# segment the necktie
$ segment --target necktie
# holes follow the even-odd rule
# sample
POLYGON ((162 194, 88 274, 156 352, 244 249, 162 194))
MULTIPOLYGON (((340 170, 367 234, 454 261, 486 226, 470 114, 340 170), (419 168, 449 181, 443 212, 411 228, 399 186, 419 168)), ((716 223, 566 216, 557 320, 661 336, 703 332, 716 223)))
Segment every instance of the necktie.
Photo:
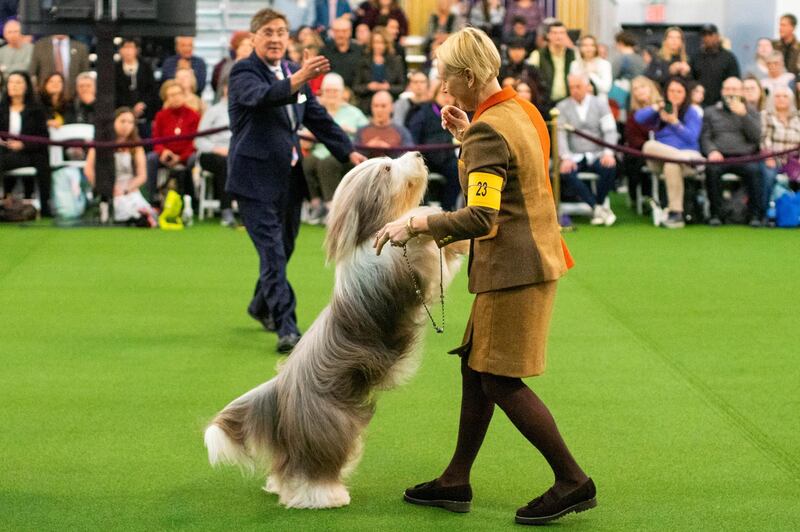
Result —
MULTIPOLYGON (((284 106, 284 108, 289 118, 293 133, 297 128, 297 121, 292 103, 284 106)), ((278 80, 283 80, 285 77, 281 65, 277 67, 270 67, 278 80)), ((299 159, 299 155, 295 146, 292 147, 292 157, 291 166, 295 166, 299 159)))
POLYGON ((64 71, 64 66, 62 53, 63 39, 56 39, 54 49, 55 70, 63 76, 66 77, 66 73, 64 71))

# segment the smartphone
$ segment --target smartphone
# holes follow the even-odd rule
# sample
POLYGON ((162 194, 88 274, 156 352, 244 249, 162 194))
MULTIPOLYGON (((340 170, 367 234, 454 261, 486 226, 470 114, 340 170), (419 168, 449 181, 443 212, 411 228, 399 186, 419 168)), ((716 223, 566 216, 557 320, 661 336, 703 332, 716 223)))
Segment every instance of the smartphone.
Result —
POLYGON ((668 114, 672 114, 673 112, 673 106, 672 102, 668 101, 666 101, 664 107, 664 111, 668 114))

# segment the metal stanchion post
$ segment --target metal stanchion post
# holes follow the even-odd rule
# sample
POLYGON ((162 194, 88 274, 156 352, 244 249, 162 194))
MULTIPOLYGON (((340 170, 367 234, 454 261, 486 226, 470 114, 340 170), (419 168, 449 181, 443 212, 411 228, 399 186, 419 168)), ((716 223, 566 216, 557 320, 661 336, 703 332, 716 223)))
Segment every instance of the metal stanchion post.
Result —
POLYGON ((571 220, 567 215, 562 216, 560 210, 560 198, 561 194, 560 177, 560 165, 558 141, 558 120, 560 113, 558 109, 554 107, 550 111, 550 130, 551 152, 550 156, 551 162, 551 179, 557 217, 562 231, 568 231, 572 230, 571 220))

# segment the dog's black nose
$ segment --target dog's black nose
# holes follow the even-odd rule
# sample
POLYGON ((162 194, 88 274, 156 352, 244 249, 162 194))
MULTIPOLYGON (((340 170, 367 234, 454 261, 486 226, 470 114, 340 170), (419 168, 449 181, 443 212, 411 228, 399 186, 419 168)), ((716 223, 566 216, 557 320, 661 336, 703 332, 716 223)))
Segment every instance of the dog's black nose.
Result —
POLYGON ((415 152, 416 157, 421 158, 424 156, 419 152, 417 152, 419 151, 415 152))

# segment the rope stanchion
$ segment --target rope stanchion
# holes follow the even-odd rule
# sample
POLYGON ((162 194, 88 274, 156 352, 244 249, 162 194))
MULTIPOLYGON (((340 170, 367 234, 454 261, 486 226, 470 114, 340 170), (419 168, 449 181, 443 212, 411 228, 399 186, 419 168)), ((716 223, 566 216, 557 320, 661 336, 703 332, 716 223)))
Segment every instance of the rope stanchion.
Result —
POLYGON ((683 164, 691 166, 728 165, 745 164, 762 161, 766 159, 788 155, 800 151, 800 145, 782 151, 761 153, 752 155, 727 157, 721 161, 713 161, 705 159, 680 159, 668 157, 657 156, 650 154, 646 154, 640 150, 624 146, 609 143, 600 138, 578 129, 568 124, 564 124, 560 126, 567 131, 575 134, 600 146, 614 151, 633 156, 661 162, 683 164))
POLYGON ((15 135, 8 132, 0 132, 0 139, 7 140, 16 140, 28 144, 37 144, 51 146, 59 146, 69 148, 73 147, 78 148, 111 148, 115 149, 142 146, 149 146, 177 141, 190 140, 198 137, 211 135, 230 129, 226 126, 223 126, 198 132, 164 137, 159 137, 130 142, 98 141, 85 141, 81 140, 65 141, 54 141, 46 137, 41 137, 25 135, 15 135))

